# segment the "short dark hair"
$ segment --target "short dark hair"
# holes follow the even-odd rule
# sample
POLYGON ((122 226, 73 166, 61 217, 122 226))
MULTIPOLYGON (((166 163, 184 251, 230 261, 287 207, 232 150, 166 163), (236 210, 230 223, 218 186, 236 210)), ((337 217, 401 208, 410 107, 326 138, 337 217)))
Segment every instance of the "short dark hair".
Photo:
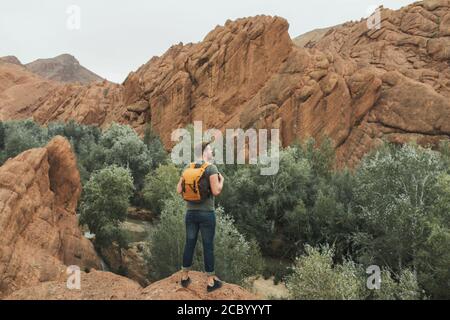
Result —
POLYGON ((195 148, 195 154, 197 154, 200 150, 201 152, 201 156, 203 156, 203 153, 206 148, 211 144, 210 140, 209 142, 204 142, 197 144, 197 146, 195 148))

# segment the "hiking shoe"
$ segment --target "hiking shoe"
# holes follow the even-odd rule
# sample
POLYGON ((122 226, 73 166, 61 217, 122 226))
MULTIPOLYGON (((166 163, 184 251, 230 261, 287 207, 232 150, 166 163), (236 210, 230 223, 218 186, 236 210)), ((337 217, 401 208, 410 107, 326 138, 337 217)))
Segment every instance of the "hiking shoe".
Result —
POLYGON ((220 280, 214 279, 214 284, 213 286, 207 285, 207 292, 211 292, 222 287, 222 282, 220 280))
POLYGON ((181 283, 182 287, 187 288, 188 286, 191 282, 191 280, 189 276, 188 278, 184 280, 182 278, 181 283))

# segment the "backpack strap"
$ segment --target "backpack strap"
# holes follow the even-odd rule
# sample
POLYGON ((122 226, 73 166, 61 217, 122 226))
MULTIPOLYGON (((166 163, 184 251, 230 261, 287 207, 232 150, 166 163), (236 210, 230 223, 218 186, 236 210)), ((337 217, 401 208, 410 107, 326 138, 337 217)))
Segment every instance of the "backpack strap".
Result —
POLYGON ((201 168, 206 170, 206 168, 211 164, 208 162, 204 162, 201 167, 201 168))
POLYGON ((212 165, 208 162, 204 162, 200 167, 197 167, 198 164, 194 162, 190 163, 190 164, 189 168, 194 169, 204 169, 204 170, 210 165, 212 165))
POLYGON ((200 176, 202 176, 206 170, 206 169, 210 164, 207 162, 206 162, 201 165, 202 166, 198 168, 200 171, 200 176))
POLYGON ((185 193, 186 191, 186 183, 184 178, 183 176, 181 177, 182 179, 181 185, 182 189, 182 193, 185 193))

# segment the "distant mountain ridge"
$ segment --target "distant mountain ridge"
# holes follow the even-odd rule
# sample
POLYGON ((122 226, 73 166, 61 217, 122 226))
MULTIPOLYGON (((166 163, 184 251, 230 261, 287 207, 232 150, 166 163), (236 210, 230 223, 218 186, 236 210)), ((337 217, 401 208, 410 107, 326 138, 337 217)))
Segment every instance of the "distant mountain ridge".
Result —
POLYGON ((62 54, 53 58, 43 59, 38 59, 30 63, 22 64, 18 58, 14 56, 10 56, 0 57, 0 62, 4 62, 22 66, 33 73, 38 75, 46 79, 64 83, 75 83, 88 84, 92 82, 103 81, 104 79, 98 75, 84 67, 83 67, 75 57, 69 54, 62 54))
POLYGON ((336 26, 317 29, 310 31, 298 36, 293 39, 294 44, 300 47, 311 47, 321 40, 330 30, 336 27, 337 27, 341 26, 339 25, 336 26))
POLYGON ((67 54, 63 54, 54 58, 46 59, 39 59, 25 65, 27 69, 47 79, 56 81, 69 83, 74 82, 79 82, 83 84, 87 84, 91 82, 99 81, 103 81, 103 78, 93 72, 82 66, 74 56, 67 54))

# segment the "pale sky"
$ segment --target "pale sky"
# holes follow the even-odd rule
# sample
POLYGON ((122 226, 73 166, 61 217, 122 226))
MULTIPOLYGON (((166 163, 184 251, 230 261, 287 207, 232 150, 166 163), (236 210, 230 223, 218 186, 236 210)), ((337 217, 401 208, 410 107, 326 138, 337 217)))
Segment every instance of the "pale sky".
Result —
POLYGON ((285 17, 290 24, 289 34, 294 37, 317 28, 326 27, 369 16, 377 6, 382 5, 387 8, 396 9, 414 2, 413 0, 317 0, 313 1, 287 0, 224 0, 220 1, 206 0, 176 1, 124 0, 1 0, 0 5, 0 56, 15 55, 25 64, 39 58, 50 58, 65 53, 73 54, 82 65, 103 77, 115 82, 121 83, 129 73, 148 61, 152 56, 161 55, 172 45, 179 43, 199 42, 217 25, 223 25, 226 20, 262 14, 285 17), (80 10, 79 20, 76 11, 69 11, 74 4, 80 10))

